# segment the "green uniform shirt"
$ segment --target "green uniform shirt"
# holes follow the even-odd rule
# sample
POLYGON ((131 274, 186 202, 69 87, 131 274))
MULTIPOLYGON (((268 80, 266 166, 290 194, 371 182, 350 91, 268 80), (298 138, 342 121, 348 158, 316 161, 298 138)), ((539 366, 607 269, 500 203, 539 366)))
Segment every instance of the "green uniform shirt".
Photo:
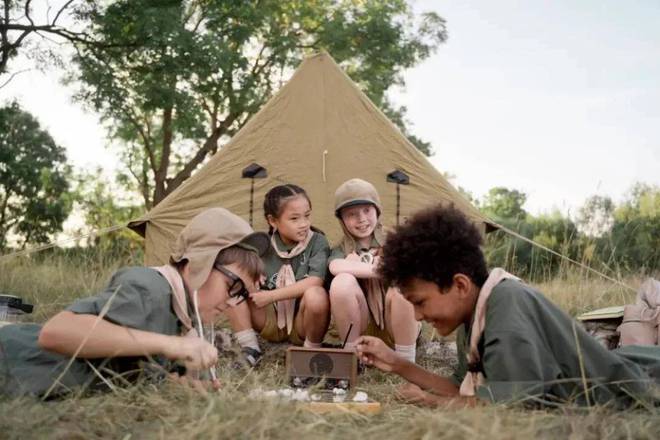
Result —
MULTIPOLYGON (((346 255, 341 245, 339 245, 331 249, 330 255, 328 259, 328 264, 332 261, 336 259, 345 259, 346 255)), ((372 240, 370 245, 370 249, 376 248, 380 246, 375 238, 372 235, 372 240)))
MULTIPOLYGON (((122 268, 113 275, 107 287, 97 295, 79 300, 66 309, 75 313, 98 315, 112 296, 112 301, 104 319, 116 324, 141 330, 169 335, 179 335, 180 324, 172 308, 172 294, 170 285, 156 270, 142 267, 122 268)), ((18 395, 27 394, 41 395, 47 391, 69 361, 70 357, 43 350, 38 346, 38 337, 42 326, 35 324, 16 324, 0 327, 0 394, 18 395)), ((61 394, 84 385, 96 386, 102 383, 88 364, 88 360, 96 368, 102 366, 120 374, 136 369, 141 358, 135 357, 124 357, 109 359, 78 359, 74 361, 51 395, 61 394)), ((157 362, 165 365, 165 360, 156 357, 157 362)))
MULTIPOLYGON (((582 327, 537 291, 515 280, 504 280, 494 288, 487 302, 484 333, 478 345, 481 361, 480 367, 487 383, 476 391, 480 398, 495 402, 524 399, 548 405, 568 401, 583 405, 587 403, 576 341, 577 334, 590 403, 600 403, 614 401, 621 406, 627 406, 633 403, 632 395, 642 398, 648 396, 654 381, 660 381, 660 346, 633 347, 612 351, 606 349, 584 331, 582 327)), ((469 330, 462 324, 457 335, 458 367, 452 378, 458 386, 467 372, 466 356, 469 342, 469 330)))
MULTIPOLYGON (((303 252, 297 256, 291 259, 291 265, 297 282, 309 276, 315 276, 325 280, 327 269, 327 263, 329 251, 329 245, 325 236, 319 232, 314 232, 309 244, 303 252)), ((277 274, 284 262, 277 254, 271 246, 267 253, 262 259, 264 263, 267 278, 264 290, 272 290, 276 288, 277 274)), ((287 246, 283 243, 277 231, 275 234, 275 241, 280 251, 291 251, 295 245, 287 246)))

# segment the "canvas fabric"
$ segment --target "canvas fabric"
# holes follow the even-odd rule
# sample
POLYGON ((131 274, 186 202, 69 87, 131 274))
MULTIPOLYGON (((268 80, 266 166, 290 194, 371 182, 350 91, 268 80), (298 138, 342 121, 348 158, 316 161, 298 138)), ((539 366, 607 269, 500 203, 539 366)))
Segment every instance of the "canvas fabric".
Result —
POLYGON ((208 278, 216 258, 221 251, 232 246, 238 245, 247 249, 253 250, 260 255, 264 255, 269 247, 269 239, 266 233, 260 232, 254 232, 249 224, 244 220, 226 209, 218 207, 205 210, 193 217, 185 227, 179 231, 170 260, 175 263, 187 260, 189 288, 191 292, 200 288, 208 278))
POLYGON ((453 204, 484 230, 487 224, 496 227, 452 187, 449 183, 348 77, 326 52, 306 58, 288 83, 255 114, 239 132, 188 180, 142 217, 128 225, 145 237, 145 263, 150 266, 165 265, 172 251, 171 246, 180 230, 196 215, 207 208, 222 206, 246 220, 253 217, 255 230, 268 230, 261 205, 267 190, 286 181, 304 187, 314 205, 314 224, 325 232, 331 242, 337 242, 342 234, 334 213, 334 192, 339 185, 349 179, 358 177, 373 184, 384 203, 380 219, 385 226, 396 224, 397 185, 387 181, 387 174, 398 169, 410 177, 409 185, 400 185, 400 222, 421 208, 441 203, 453 204), (264 178, 243 178, 241 170, 256 162, 267 170, 264 178))
POLYGON ((660 282, 656 280, 649 278, 641 286, 638 292, 636 304, 625 305, 623 319, 621 324, 617 330, 620 335, 619 342, 620 346, 636 345, 658 345, 660 342, 660 282))

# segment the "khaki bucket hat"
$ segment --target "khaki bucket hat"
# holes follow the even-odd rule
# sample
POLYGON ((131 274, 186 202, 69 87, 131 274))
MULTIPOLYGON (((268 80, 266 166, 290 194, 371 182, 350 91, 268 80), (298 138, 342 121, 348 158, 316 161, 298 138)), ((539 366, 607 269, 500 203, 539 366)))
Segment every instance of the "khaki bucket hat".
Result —
POLYGON ((339 219, 341 209, 360 204, 370 204, 374 205, 379 216, 382 210, 379 196, 375 187, 370 183, 364 180, 358 178, 354 178, 347 181, 338 187, 335 193, 335 214, 339 219))
POLYGON ((262 232, 255 232, 246 221, 226 209, 218 207, 205 210, 194 217, 180 232, 177 238, 171 258, 172 262, 177 263, 187 259, 189 267, 189 288, 194 291, 203 285, 211 271, 217 255, 223 250, 235 245, 256 252, 259 256, 263 256, 271 245, 268 235, 262 232))

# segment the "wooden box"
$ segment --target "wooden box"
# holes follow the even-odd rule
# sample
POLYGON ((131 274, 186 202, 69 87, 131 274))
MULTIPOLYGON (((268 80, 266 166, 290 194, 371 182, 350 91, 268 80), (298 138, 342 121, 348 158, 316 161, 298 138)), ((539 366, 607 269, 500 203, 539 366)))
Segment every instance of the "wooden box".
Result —
POLYGON ((300 378, 305 382, 311 379, 312 381, 325 379, 331 383, 335 383, 339 381, 347 381, 350 389, 354 389, 357 385, 357 368, 358 360, 354 351, 339 349, 320 348, 314 349, 299 347, 289 347, 286 356, 286 370, 288 378, 288 382, 291 384, 295 378, 300 378))

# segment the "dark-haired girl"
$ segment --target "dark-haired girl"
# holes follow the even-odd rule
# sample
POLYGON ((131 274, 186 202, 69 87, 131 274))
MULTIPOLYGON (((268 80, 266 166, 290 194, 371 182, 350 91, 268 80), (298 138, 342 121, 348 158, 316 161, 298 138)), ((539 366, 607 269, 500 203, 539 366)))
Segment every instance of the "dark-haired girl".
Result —
POLYGON ((251 295, 250 308, 253 327, 267 340, 273 342, 289 341, 294 344, 312 348, 320 347, 329 322, 329 300, 323 284, 326 275, 329 246, 326 238, 322 233, 311 226, 311 202, 305 191, 297 185, 288 184, 274 187, 266 194, 264 202, 264 214, 270 227, 271 247, 263 258, 265 266, 266 278, 262 290, 251 295))

